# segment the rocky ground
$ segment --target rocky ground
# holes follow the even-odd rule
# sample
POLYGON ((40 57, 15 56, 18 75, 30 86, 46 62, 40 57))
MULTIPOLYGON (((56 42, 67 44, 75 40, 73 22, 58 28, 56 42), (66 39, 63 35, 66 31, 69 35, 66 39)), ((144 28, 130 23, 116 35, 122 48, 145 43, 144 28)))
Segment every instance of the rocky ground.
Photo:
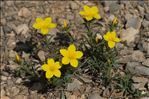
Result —
MULTIPOLYGON (((119 43, 117 46, 119 50, 119 57, 118 62, 133 74, 134 87, 141 90, 145 92, 149 92, 149 1, 147 0, 137 1, 133 2, 127 1, 109 1, 99 2, 81 1, 83 2, 77 1, 5 1, 1 2, 1 20, 0 24, 1 32, 1 43, 0 41, 1 50, 1 99, 60 99, 60 96, 66 95, 67 99, 105 99, 99 96, 100 88, 96 87, 96 84, 93 85, 90 77, 82 76, 84 81, 80 80, 74 79, 73 83, 69 84, 64 92, 60 90, 49 91, 48 93, 43 93, 36 91, 42 88, 42 84, 37 82, 30 86, 22 85, 23 79, 19 78, 14 78, 9 71, 9 69, 14 69, 19 66, 14 62, 15 53, 14 49, 16 45, 16 42, 20 41, 24 41, 30 36, 31 30, 31 26, 34 21, 35 17, 42 17, 51 16, 55 22, 61 25, 63 19, 67 19, 70 23, 74 24, 72 33, 77 36, 81 31, 81 30, 76 29, 80 27, 78 23, 84 20, 82 20, 78 13, 82 8, 84 4, 91 5, 97 5, 100 10, 100 13, 102 17, 106 22, 111 19, 115 16, 117 16, 121 25, 121 31, 118 33, 120 37, 125 43, 125 47, 123 43, 119 43)), ((24 53, 23 57, 27 57, 29 55, 26 53, 24 53)), ((51 34, 55 34, 57 30, 53 30, 51 34)), ((100 30, 104 32, 107 30, 104 28, 100 30)), ((149 99, 149 97, 145 97, 141 99, 149 99)), ((105 25, 104 21, 102 24, 105 25)))

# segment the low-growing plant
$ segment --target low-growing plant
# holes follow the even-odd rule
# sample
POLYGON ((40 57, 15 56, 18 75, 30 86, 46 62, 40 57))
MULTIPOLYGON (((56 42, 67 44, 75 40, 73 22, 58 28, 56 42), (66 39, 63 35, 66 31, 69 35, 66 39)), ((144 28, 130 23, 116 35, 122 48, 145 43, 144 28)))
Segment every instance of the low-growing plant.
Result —
POLYGON ((117 34, 118 20, 116 16, 112 21, 111 20, 108 24, 107 30, 103 34, 100 30, 100 25, 97 23, 102 19, 96 6, 92 6, 92 7, 85 5, 83 10, 78 13, 83 17, 84 21, 83 25, 84 25, 85 32, 81 38, 78 42, 70 33, 71 27, 67 20, 64 20, 63 24, 59 30, 59 31, 55 37, 48 34, 51 29, 56 28, 56 23, 53 24, 51 16, 44 19, 40 18, 36 18, 36 22, 32 25, 35 30, 33 30, 32 37, 30 38, 34 45, 33 51, 30 54, 30 61, 25 61, 27 60, 21 58, 17 53, 16 56, 16 62, 21 66, 15 71, 15 75, 24 77, 27 79, 39 78, 47 81, 44 83, 51 85, 55 87, 60 87, 65 86, 69 81, 70 83, 77 67, 81 66, 81 69, 87 68, 89 69, 88 73, 93 77, 93 81, 100 81, 100 84, 105 87, 113 85, 117 89, 122 92, 124 96, 130 95, 130 93, 133 97, 137 97, 141 96, 140 91, 136 90, 132 92, 131 86, 132 86, 131 76, 127 75, 121 76, 118 71, 119 69, 117 61, 116 63, 118 52, 115 44, 121 41, 117 34), (42 50, 48 54, 45 61, 41 61, 37 55, 39 50, 42 50), (95 32, 93 27, 97 27, 98 30, 95 32), (78 60, 83 59, 80 61, 78 60))

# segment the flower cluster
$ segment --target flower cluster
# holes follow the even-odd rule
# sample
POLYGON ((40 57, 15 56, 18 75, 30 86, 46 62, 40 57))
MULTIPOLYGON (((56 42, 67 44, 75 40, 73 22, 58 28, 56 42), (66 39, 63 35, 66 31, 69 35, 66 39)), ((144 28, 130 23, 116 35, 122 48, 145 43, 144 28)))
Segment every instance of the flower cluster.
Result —
POLYGON ((49 30, 55 28, 56 26, 56 24, 54 23, 52 23, 52 21, 51 17, 48 17, 44 19, 40 18, 36 18, 36 22, 33 24, 33 28, 38 29, 40 30, 42 35, 44 35, 48 34, 49 30))
POLYGON ((84 54, 80 51, 76 51, 76 48, 74 44, 72 44, 67 48, 69 49, 61 49, 60 52, 63 57, 62 59, 62 63, 66 65, 70 63, 73 67, 77 67, 78 65, 78 60, 76 59, 80 59, 83 55, 84 54))
POLYGON ((101 19, 101 16, 97 13, 99 13, 98 8, 96 6, 90 7, 86 5, 82 8, 84 8, 84 11, 80 11, 79 14, 88 21, 92 20, 93 18, 97 19, 101 19))
MULTIPOLYGON (((64 49, 60 49, 60 52, 63 57, 62 60, 62 64, 67 65, 70 63, 72 67, 77 67, 78 65, 78 60, 76 59, 80 59, 83 55, 83 52, 79 51, 76 51, 76 48, 74 44, 71 44, 68 48, 68 50, 64 49)), ((47 64, 43 64, 42 67, 42 71, 43 69, 46 73, 46 78, 49 79, 53 77, 53 76, 60 77, 61 75, 61 73, 59 69, 61 68, 60 62, 55 62, 54 59, 50 58, 49 58, 47 62, 47 64)))
POLYGON ((120 39, 118 37, 117 39, 116 32, 114 31, 110 32, 108 32, 102 37, 108 42, 108 46, 111 48, 113 48, 114 47, 116 42, 120 42, 120 39))
MULTIPOLYGON (((76 45, 72 44, 66 49, 60 49, 60 53, 63 57, 62 56, 61 63, 65 65, 71 64, 70 65, 73 67, 77 67, 79 63, 78 60, 79 59, 83 56, 83 52, 79 51, 77 51, 75 46, 76 45)), ((47 62, 47 64, 43 64, 42 67, 42 71, 43 69, 46 73, 46 78, 50 79, 51 78, 54 76, 59 77, 61 76, 61 72, 60 70, 62 66, 61 67, 60 62, 55 62, 54 59, 50 58, 49 58, 47 62)), ((44 35, 48 34, 49 30, 50 30, 56 27, 56 24, 54 23, 52 23, 52 18, 50 17, 48 17, 44 19, 40 18, 36 18, 36 22, 33 24, 33 28, 40 30, 41 34, 44 35)), ((85 5, 83 8, 84 10, 79 12, 79 13, 86 21, 90 21, 94 19, 101 19, 98 8, 95 6, 90 7, 90 6, 85 5)), ((116 42, 120 42, 120 40, 118 37, 117 39, 116 32, 114 31, 110 32, 107 32, 102 38, 102 35, 98 34, 97 34, 95 39, 97 43, 98 43, 100 39, 104 38, 108 43, 108 45, 111 49, 112 48, 114 47, 116 42)), ((67 28, 68 27, 68 23, 65 19, 63 22, 63 28, 67 28)), ((117 18, 115 18, 112 23, 115 24, 117 24, 117 18)))

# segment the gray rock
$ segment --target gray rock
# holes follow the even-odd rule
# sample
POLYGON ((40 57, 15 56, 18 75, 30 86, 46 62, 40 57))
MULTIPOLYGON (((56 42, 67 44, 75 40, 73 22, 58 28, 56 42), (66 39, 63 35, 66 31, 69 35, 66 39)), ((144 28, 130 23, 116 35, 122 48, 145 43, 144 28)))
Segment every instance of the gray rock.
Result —
POLYGON ((4 18, 2 18, 0 22, 0 25, 4 25, 2 26, 6 25, 6 19, 4 18))
POLYGON ((132 27, 136 29, 140 29, 142 20, 138 17, 133 17, 129 19, 128 19, 126 24, 126 28, 132 27))
POLYGON ((70 2, 70 8, 73 10, 79 9, 79 8, 78 4, 74 2, 70 2))
POLYGON ((10 91, 13 96, 19 95, 17 94, 21 91, 20 90, 18 87, 15 86, 11 88, 10 91))
POLYGON ((42 84, 38 82, 37 82, 33 84, 31 88, 33 90, 38 90, 38 91, 43 89, 43 84, 42 84))
POLYGON ((143 98, 139 98, 142 99, 149 99, 149 97, 141 97, 143 98))
POLYGON ((23 52, 22 54, 22 58, 23 58, 27 61, 31 60, 30 59, 29 56, 30 58, 30 54, 28 53, 23 52))
POLYGON ((99 93, 93 93, 87 97, 89 98, 87 99, 105 99, 101 97, 99 93))
POLYGON ((141 75, 149 77, 149 68, 142 65, 140 64, 142 63, 136 62, 128 62, 126 66, 126 69, 132 73, 133 74, 137 75, 141 75))
POLYGON ((17 95, 16 94, 15 99, 27 99, 29 98, 25 95, 17 95))
POLYGON ((144 15, 146 20, 149 21, 149 13, 148 13, 144 15))
POLYGON ((134 89, 145 90, 147 89, 144 87, 147 83, 148 82, 148 78, 140 77, 134 77, 136 76, 132 77, 133 83, 133 85, 134 89))
POLYGON ((10 58, 14 59, 16 55, 15 53, 17 53, 15 51, 11 50, 9 52, 9 58, 10 58))
POLYGON ((144 8, 139 5, 137 7, 141 15, 144 15, 144 8))
POLYGON ((14 70, 20 66, 12 60, 7 61, 9 62, 9 65, 7 65, 10 69, 14 70))
POLYGON ((147 58, 142 64, 149 67, 149 58, 147 58))
POLYGON ((3 26, 3 29, 4 33, 10 33, 12 31, 12 27, 11 29, 10 27, 6 25, 7 26, 3 26))
POLYGON ((112 3, 109 5, 109 9, 111 13, 114 13, 118 11, 119 9, 120 11, 120 5, 116 3, 112 3))
POLYGON ((134 43, 135 39, 139 32, 140 31, 135 29, 131 27, 125 30, 124 28, 121 32, 120 35, 120 37, 122 41, 126 41, 128 46, 129 45, 131 44, 129 43, 134 43))
POLYGON ((6 81, 7 79, 7 77, 2 75, 1 78, 2 81, 6 81))
POLYGON ((147 52, 149 44, 148 42, 142 41, 142 45, 144 53, 145 52, 147 52))
POLYGON ((41 61, 45 61, 45 52, 41 50, 38 52, 38 56, 41 61))
POLYGON ((145 58, 144 53, 139 50, 134 51, 132 54, 132 56, 131 59, 132 57, 131 61, 142 62, 146 59, 145 58))
POLYGON ((67 88, 67 90, 71 91, 80 90, 82 84, 79 80, 75 79, 74 80, 72 83, 68 83, 67 88))
POLYGON ((16 45, 16 41, 14 32, 12 31, 11 33, 7 34, 8 39, 7 44, 7 45, 10 49, 14 49, 14 48, 16 45))
POLYGON ((19 84, 23 81, 21 80, 23 79, 19 78, 15 80, 17 81, 14 83, 19 84))
POLYGON ((129 13, 126 13, 124 17, 125 17, 125 20, 128 20, 133 17, 133 15, 129 13))
POLYGON ((130 62, 131 58, 132 60, 131 55, 125 55, 127 56, 122 56, 117 60, 119 64, 120 63, 124 64, 130 62))
POLYGON ((18 16, 22 17, 26 17, 24 18, 31 16, 31 13, 29 9, 24 7, 22 7, 18 13, 18 16))
POLYGON ((27 36, 28 30, 29 32, 29 26, 28 28, 27 24, 23 24, 19 25, 16 29, 16 33, 18 34, 21 34, 25 36, 27 36))
POLYGON ((5 90, 2 88, 1 87, 0 97, 2 98, 5 94, 5 90))
POLYGON ((6 96, 2 96, 1 99, 12 99, 10 97, 6 96))
POLYGON ((143 27, 147 29, 148 27, 149 29, 149 21, 148 21, 144 19, 142 23, 143 27))

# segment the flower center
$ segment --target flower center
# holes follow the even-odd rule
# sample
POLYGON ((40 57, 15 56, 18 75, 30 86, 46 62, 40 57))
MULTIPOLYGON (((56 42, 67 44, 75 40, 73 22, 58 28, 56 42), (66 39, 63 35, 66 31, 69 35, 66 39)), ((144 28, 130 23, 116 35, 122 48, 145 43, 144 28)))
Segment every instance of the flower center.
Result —
POLYGON ((42 28, 46 28, 44 29, 48 28, 48 24, 45 22, 41 22, 40 24, 42 28))
POLYGON ((110 36, 109 39, 110 41, 114 41, 114 38, 110 36))
POLYGON ((70 51, 69 54, 69 58, 71 59, 75 59, 76 58, 75 55, 76 57, 75 53, 76 55, 75 51, 70 51))
POLYGON ((49 70, 50 68, 50 71, 54 71, 55 69, 55 67, 54 66, 50 66, 49 70))

